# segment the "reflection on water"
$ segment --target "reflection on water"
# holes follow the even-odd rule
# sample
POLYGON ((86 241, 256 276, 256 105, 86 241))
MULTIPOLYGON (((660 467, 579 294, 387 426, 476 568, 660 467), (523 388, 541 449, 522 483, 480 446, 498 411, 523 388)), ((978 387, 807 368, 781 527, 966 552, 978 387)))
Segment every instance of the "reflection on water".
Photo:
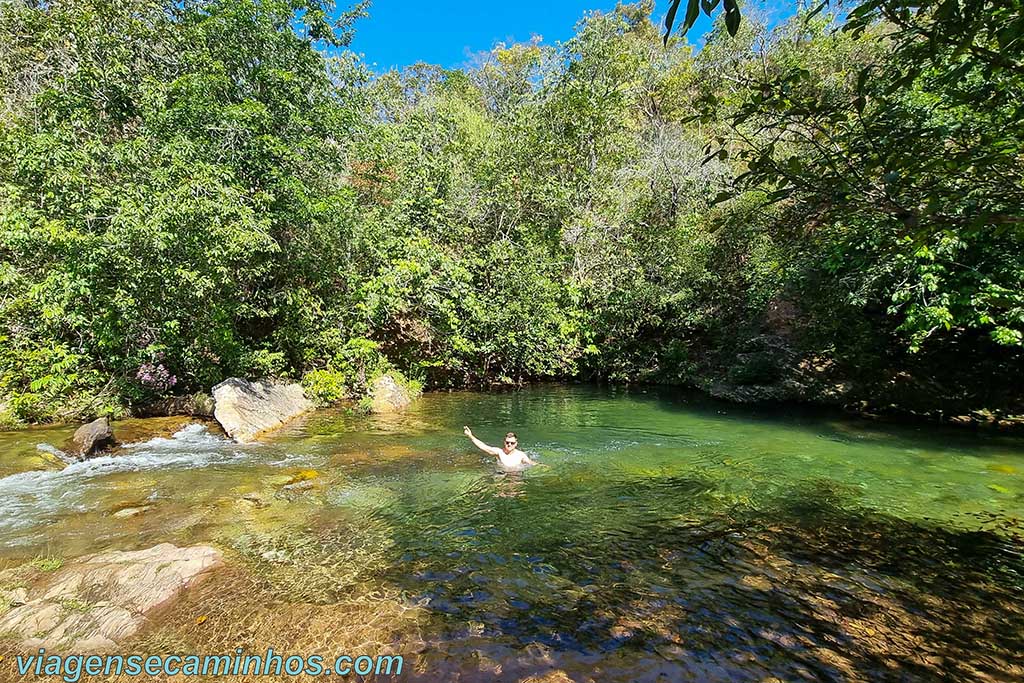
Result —
POLYGON ((0 437, 0 551, 12 564, 42 554, 76 555, 102 548, 136 548, 163 542, 213 542, 228 551, 230 569, 193 591, 130 647, 210 652, 272 647, 335 654, 347 646, 404 653, 411 665, 402 676, 411 680, 1009 680, 1024 677, 1023 443, 1019 440, 923 427, 885 427, 818 414, 766 414, 666 393, 549 386, 512 394, 429 394, 406 416, 382 418, 320 412, 264 444, 237 447, 198 426, 57 472, 25 455, 48 436, 45 429, 0 437), (545 465, 523 473, 502 474, 460 434, 464 423, 492 443, 513 428, 526 451, 545 465))

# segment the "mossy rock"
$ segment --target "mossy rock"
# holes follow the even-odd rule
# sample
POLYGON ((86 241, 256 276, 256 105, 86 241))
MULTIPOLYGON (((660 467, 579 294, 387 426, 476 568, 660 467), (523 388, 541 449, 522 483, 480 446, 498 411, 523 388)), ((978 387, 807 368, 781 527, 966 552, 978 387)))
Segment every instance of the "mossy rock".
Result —
POLYGON ((378 376, 371 382, 368 394, 363 404, 372 412, 378 414, 384 414, 404 411, 421 392, 420 384, 408 380, 398 372, 392 371, 378 376))

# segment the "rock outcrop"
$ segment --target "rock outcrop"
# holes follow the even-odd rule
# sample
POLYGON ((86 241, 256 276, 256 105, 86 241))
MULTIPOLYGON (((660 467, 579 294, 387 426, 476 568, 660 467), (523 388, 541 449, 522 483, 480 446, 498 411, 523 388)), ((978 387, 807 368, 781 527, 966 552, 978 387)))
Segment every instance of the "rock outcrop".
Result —
POLYGON ((138 417, 157 417, 178 416, 213 417, 214 409, 214 401, 212 396, 203 392, 198 392, 193 394, 167 397, 161 399, 137 408, 134 414, 138 417))
POLYGON ((313 405, 305 396, 300 384, 283 384, 265 380, 252 381, 231 377, 213 388, 214 416, 227 434, 237 442, 251 442, 266 433, 282 426, 292 419, 312 409, 313 405))
POLYGON ((375 379, 370 387, 369 395, 371 402, 371 411, 375 413, 390 413, 402 411, 411 404, 412 398, 406 389, 401 385, 389 374, 383 374, 375 379))
POLYGON ((717 368, 696 379, 697 386, 714 397, 737 403, 764 403, 809 402, 823 404, 841 405, 850 391, 850 383, 844 380, 831 360, 799 353, 784 335, 764 334, 745 341, 742 350, 730 358, 725 369, 717 368))
POLYGON ((115 444, 114 435, 109 418, 101 417, 78 428, 74 434, 69 445, 63 451, 79 459, 86 459, 115 444))
POLYGON ((223 564, 221 552, 209 546, 179 547, 166 543, 145 550, 128 552, 112 551, 82 557, 41 578, 6 599, 14 607, 0 616, 0 632, 16 636, 24 648, 33 650, 41 647, 59 652, 80 653, 110 651, 144 624, 148 614, 173 600, 185 589, 223 564))

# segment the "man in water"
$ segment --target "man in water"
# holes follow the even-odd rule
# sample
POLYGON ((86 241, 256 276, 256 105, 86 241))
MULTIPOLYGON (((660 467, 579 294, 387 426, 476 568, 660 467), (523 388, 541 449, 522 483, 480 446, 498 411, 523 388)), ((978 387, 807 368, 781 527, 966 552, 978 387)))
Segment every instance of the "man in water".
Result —
POLYGON ((503 448, 491 447, 475 437, 469 427, 465 425, 464 430, 465 435, 469 437, 476 447, 489 454, 497 456, 502 466, 508 469, 516 470, 537 464, 522 451, 517 448, 518 440, 515 432, 510 432, 506 435, 503 448))

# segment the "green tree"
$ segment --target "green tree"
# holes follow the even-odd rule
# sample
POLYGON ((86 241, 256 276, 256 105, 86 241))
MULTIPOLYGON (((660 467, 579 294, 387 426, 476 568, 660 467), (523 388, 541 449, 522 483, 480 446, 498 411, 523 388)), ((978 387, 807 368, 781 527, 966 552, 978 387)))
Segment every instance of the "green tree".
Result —
MULTIPOLYGON (((347 132, 353 125, 352 89, 342 88, 354 65, 325 57, 318 44, 340 45, 344 38, 327 20, 329 5, 233 0, 166 5, 144 1, 68 0, 45 5, 5 3, 0 14, 5 109, 0 130, 0 237, 4 290, 2 318, 9 348, 1 372, 5 392, 30 395, 40 373, 79 377, 73 390, 93 394, 103 381, 110 396, 138 400, 170 389, 202 388, 227 375, 260 370, 287 373, 299 361, 309 316, 326 294, 323 262, 342 265, 346 233, 351 225, 351 194, 342 181, 347 132), (27 373, 21 358, 41 358, 54 357, 52 373, 43 368, 27 373), (156 380, 146 368, 160 367, 156 380)), ((70 400, 71 410, 97 410, 93 398, 70 400)), ((17 411, 31 417, 46 411, 39 401, 17 411)))

